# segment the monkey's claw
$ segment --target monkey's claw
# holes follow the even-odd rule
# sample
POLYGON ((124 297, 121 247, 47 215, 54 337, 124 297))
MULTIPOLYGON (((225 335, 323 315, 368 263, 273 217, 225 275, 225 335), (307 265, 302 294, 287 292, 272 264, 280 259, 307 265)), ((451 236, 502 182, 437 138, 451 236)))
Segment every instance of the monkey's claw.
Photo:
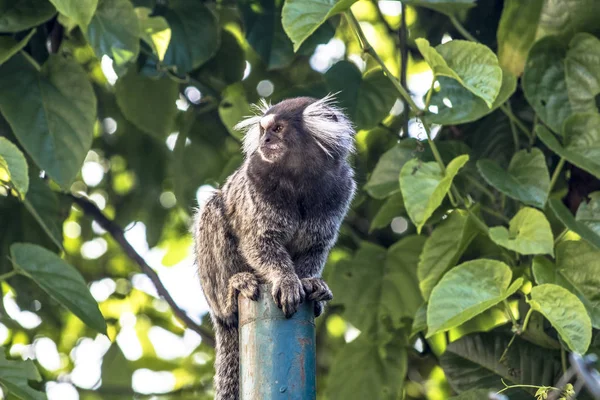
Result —
POLYGON ((272 291, 272 295, 275 302, 278 307, 281 308, 287 318, 290 318, 297 311, 298 307, 303 301, 305 297, 305 293, 301 282, 295 274, 294 275, 286 276, 273 282, 272 291))
POLYGON ((329 301, 333 299, 333 295, 331 291, 328 286, 322 278, 305 278, 301 280, 304 289, 309 300, 320 301, 329 301))

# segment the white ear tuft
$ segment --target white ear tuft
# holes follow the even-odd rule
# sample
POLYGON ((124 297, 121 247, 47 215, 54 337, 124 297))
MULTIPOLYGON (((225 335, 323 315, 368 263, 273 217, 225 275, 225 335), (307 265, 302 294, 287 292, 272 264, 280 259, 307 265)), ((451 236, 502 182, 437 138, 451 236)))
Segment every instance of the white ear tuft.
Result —
POLYGON ((303 119, 305 127, 313 136, 324 151, 331 156, 331 152, 337 153, 343 156, 350 152, 354 152, 354 129, 349 119, 347 118, 342 109, 337 106, 335 98, 335 93, 331 93, 323 98, 307 106, 303 113, 303 119))
POLYGON ((264 99, 261 99, 258 104, 253 104, 249 107, 254 113, 254 115, 245 117, 242 121, 235 125, 234 129, 245 133, 243 141, 243 150, 245 154, 252 154, 259 146, 259 138, 260 134, 259 123, 263 115, 271 108, 271 104, 264 99))

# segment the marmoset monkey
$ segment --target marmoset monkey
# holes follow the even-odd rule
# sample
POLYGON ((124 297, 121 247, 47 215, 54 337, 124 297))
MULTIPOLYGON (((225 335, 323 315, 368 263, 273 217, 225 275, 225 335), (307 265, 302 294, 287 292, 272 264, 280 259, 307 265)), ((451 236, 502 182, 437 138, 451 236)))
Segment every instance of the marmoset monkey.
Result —
POLYGON ((264 101, 257 108, 259 115, 247 118, 235 127, 246 132, 243 144, 245 160, 242 166, 229 177, 221 190, 216 191, 196 217, 194 228, 196 260, 203 290, 210 308, 216 335, 215 388, 217 400, 238 400, 239 372, 237 296, 242 295, 253 300, 258 299, 258 285, 263 282, 271 285, 273 299, 289 318, 305 298, 315 301, 315 315, 322 313, 323 302, 333 298, 329 288, 320 277, 329 251, 336 241, 338 231, 355 191, 354 173, 346 158, 354 146, 354 130, 349 120, 335 104, 331 95, 319 100, 306 97, 292 98, 269 107, 264 101))

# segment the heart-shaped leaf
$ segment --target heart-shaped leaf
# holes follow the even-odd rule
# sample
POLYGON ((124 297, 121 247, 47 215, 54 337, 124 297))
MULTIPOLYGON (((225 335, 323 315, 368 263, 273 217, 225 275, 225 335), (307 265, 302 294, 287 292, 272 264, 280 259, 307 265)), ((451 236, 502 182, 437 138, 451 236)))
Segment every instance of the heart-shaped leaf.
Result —
POLYGON ((282 23, 285 31, 294 44, 294 51, 298 50, 303 42, 323 24, 326 20, 335 15, 346 11, 357 0, 286 0, 282 12, 282 23))
POLYGON ((533 264, 533 270, 536 281, 540 284, 551 283, 559 285, 567 289, 581 300, 591 317, 592 324, 596 329, 600 328, 600 294, 598 290, 600 283, 600 251, 584 241, 572 241, 568 240, 559 243, 556 248, 556 265, 544 257, 535 257, 533 264))
POLYGON ((172 132, 177 112, 176 101, 179 97, 179 91, 178 84, 174 81, 165 77, 157 79, 148 78, 138 73, 137 68, 133 65, 125 75, 118 80, 115 86, 116 98, 118 104, 125 117, 139 128, 148 133, 162 140, 172 132))
POLYGON ((391 195, 380 208, 375 216, 372 221, 370 227, 371 232, 377 229, 385 228, 391 223, 394 218, 399 216, 405 214, 405 210, 404 203, 401 193, 396 193, 391 195))
POLYGON ((106 334, 106 323, 81 274, 73 267, 52 252, 36 245, 25 243, 16 243, 11 246, 11 256, 14 267, 22 274, 28 277, 38 284, 41 288, 61 304, 67 308, 89 326, 101 333, 106 334))
POLYGON ((433 289, 447 270, 454 266, 462 254, 477 234, 477 230, 472 220, 466 212, 461 210, 454 210, 445 221, 438 225, 426 242, 422 253, 421 253, 417 271, 419 280, 419 286, 424 298, 428 299, 433 289))
POLYGON ((380 69, 372 70, 363 75, 353 63, 346 61, 340 61, 330 68, 325 75, 328 88, 331 92, 336 93, 336 98, 341 106, 354 123, 357 129, 368 129, 375 126, 388 115, 397 98, 397 92, 380 69))
POLYGON ((98 5, 98 0, 50 0, 50 1, 60 13, 68 17, 78 24, 82 29, 86 29, 90 22, 95 12, 98 5))
POLYGON ((29 34, 19 41, 18 42, 9 36, 0 36, 0 65, 1 65, 26 46, 29 41, 34 34, 36 30, 32 30, 29 34))
POLYGON ((579 222, 585 225, 593 231, 600 237, 600 192, 594 192, 589 195, 589 202, 583 201, 580 205, 577 211, 575 219, 579 222))
POLYGON ((487 105, 485 101, 473 94, 454 79, 441 76, 437 80, 440 85, 440 91, 434 90, 431 96, 430 105, 427 116, 427 120, 437 124, 450 125, 460 124, 475 121, 488 114, 499 107, 508 100, 516 90, 516 77, 507 71, 503 71, 501 88, 491 108, 487 105))
POLYGON ((164 64, 175 66, 178 73, 183 74, 189 72, 207 62, 219 50, 220 40, 220 30, 217 17, 211 9, 201 2, 186 0, 171 0, 168 9, 164 14, 172 32, 171 40, 164 58, 164 64))
POLYGON ((546 317, 557 331, 570 350, 577 352, 581 354, 585 354, 591 342, 592 334, 592 327, 590 319, 584 306, 580 300, 576 296, 560 286, 552 284, 545 284, 533 287, 530 294, 531 298, 529 302, 532 308, 546 317))
POLYGON ((22 361, 17 361, 7 360, 4 353, 4 349, 0 348, 0 382, 10 393, 23 400, 47 400, 46 394, 42 392, 35 390, 29 386, 28 381, 31 380, 40 382, 42 378, 32 360, 22 361))
POLYGON ((511 286, 512 272, 509 266, 500 261, 485 259, 478 259, 461 264, 446 273, 434 288, 429 299, 427 311, 428 338, 439 332, 445 331, 458 326, 504 300, 518 290, 522 283, 522 278, 517 279, 511 286))
POLYGON ((416 226, 419 233, 424 225, 434 212, 441 204, 446 195, 450 189, 454 178, 462 167, 469 161, 469 155, 462 155, 452 160, 447 166, 445 175, 441 170, 440 167, 436 162, 423 162, 417 159, 413 159, 407 162, 402 168, 400 175, 400 185, 406 208, 409 216, 416 226))
POLYGON ((163 61, 171 39, 171 29, 166 19, 161 16, 152 16, 152 9, 143 7, 137 7, 135 11, 140 22, 140 27, 142 34, 142 38, 152 49, 159 61, 163 61))
MULTIPOLYGON (((17 146, 4 137, 0 137, 0 171, 5 170, 8 176, 8 180, 14 187, 17 191, 20 198, 23 199, 27 193, 29 186, 28 167, 27 162, 24 156, 17 146)), ((1 173, 0 174, 0 181, 3 180, 1 173)))
POLYGON ((555 132, 561 132, 562 125, 565 120, 572 112, 567 91, 564 60, 567 50, 566 45, 560 38, 550 36, 537 41, 530 50, 527 60, 522 80, 523 91, 527 100, 541 120, 545 123, 555 132))
POLYGON ((559 220, 570 230, 578 234, 583 239, 600 250, 600 236, 593 231, 589 226, 581 221, 577 221, 575 217, 571 213, 559 199, 550 199, 548 203, 551 209, 559 220))
POLYGON ((52 55, 39 72, 23 55, 16 55, 0 67, 0 110, 22 146, 40 168, 44 170, 64 189, 68 189, 79 171, 92 142, 93 129, 96 118, 96 98, 91 84, 84 70, 73 60, 57 55, 52 55))
POLYGON ((424 7, 431 9, 444 14, 451 15, 456 14, 457 12, 466 10, 475 6, 475 0, 408 0, 404 2, 410 5, 424 7))
POLYGON ((56 14, 56 10, 52 4, 48 1, 30 0, 0 0, 0 32, 17 32, 29 29, 41 24, 51 18, 56 14))
POLYGON ((502 85, 502 70, 499 66, 497 56, 487 47, 477 43, 461 40, 453 40, 433 48, 426 39, 418 38, 416 43, 421 53, 433 71, 434 76, 446 76, 454 79, 471 92, 485 101, 489 109, 492 107, 502 85))
POLYGON ((565 120, 562 133, 563 139, 563 144, 561 145, 556 137, 541 125, 537 125, 536 132, 539 138, 553 151, 573 164, 600 178, 600 114, 596 113, 585 113, 583 114, 574 114, 565 120))
POLYGON ((479 160, 477 163, 478 170, 486 181, 492 186, 501 192, 514 199, 539 208, 543 208, 547 199, 550 186, 550 177, 544 155, 538 148, 533 148, 530 153, 525 150, 521 150, 514 155, 506 172, 496 162, 489 160, 479 160))
POLYGON ((600 92, 600 40, 594 36, 586 33, 579 33, 573 37, 569 45, 565 61, 566 80, 569 99, 574 112, 598 112, 595 99, 600 92))
POLYGON ((381 156, 370 177, 364 188, 373 198, 379 199, 383 199, 391 195, 400 191, 399 180, 400 172, 405 163, 414 157, 417 145, 416 139, 407 139, 401 141, 381 156))
POLYGON ((492 241, 501 246, 525 255, 542 254, 554 255, 554 241, 550 225, 544 214, 540 211, 534 208, 524 207, 512 218, 509 225, 509 230, 502 226, 489 228, 489 236, 492 241))
POLYGON ((102 0, 99 3, 92 19, 88 26, 86 33, 87 40, 92 47, 99 58, 106 55, 112 58, 117 66, 121 66, 135 59, 138 55, 140 48, 139 42, 141 35, 141 31, 139 21, 132 4, 129 0, 102 0))

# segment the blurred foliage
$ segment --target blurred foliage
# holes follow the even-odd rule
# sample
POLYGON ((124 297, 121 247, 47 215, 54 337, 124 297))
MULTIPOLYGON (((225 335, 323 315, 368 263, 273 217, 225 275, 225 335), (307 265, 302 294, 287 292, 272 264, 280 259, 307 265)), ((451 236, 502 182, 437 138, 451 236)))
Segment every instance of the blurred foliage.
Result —
MULTIPOLYGON (((262 97, 273 102, 297 95, 323 96, 333 91, 357 128, 357 152, 352 158, 359 190, 323 273, 336 298, 317 323, 319 399, 475 399, 505 388, 510 399, 530 399, 549 392, 562 373, 561 352, 598 350, 600 322, 600 47, 597 0, 444 0, 371 1, 365 0, 0 0, 0 291, 0 383, 7 398, 32 399, 130 399, 149 394, 161 399, 211 399, 214 351, 180 321, 113 237, 72 201, 84 196, 127 233, 135 248, 161 272, 191 264, 189 220, 197 204, 242 163, 240 134, 233 127, 262 97)), ((206 315, 189 315, 209 332, 206 315)), ((184 294, 192 303, 201 301, 199 292, 184 294)))

